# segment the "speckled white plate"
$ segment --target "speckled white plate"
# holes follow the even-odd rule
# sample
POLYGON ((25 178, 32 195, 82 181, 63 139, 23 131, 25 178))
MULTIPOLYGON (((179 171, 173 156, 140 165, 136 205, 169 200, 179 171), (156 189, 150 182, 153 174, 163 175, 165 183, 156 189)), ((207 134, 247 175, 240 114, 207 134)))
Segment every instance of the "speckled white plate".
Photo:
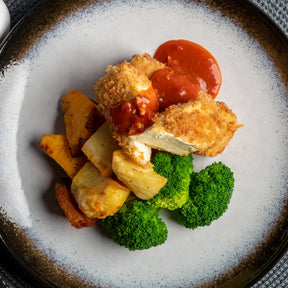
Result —
POLYGON ((288 44, 283 35, 260 13, 246 1, 157 0, 115 1, 54 0, 47 2, 18 25, 1 47, 0 62, 0 224, 1 238, 20 263, 43 283, 52 287, 216 287, 250 287, 254 281, 271 267, 288 246, 288 208, 288 103, 287 99, 288 77, 288 44), (63 174, 58 167, 40 151, 39 143, 43 134, 63 132, 63 117, 60 104, 61 98, 69 91, 77 89, 93 99, 93 87, 96 80, 103 75, 108 64, 115 64, 130 58, 133 54, 147 52, 153 55, 159 44, 171 39, 186 39, 199 43, 209 50, 219 62, 223 76, 223 83, 218 99, 227 103, 238 116, 239 122, 244 123, 224 152, 215 159, 195 157, 195 169, 199 170, 209 163, 220 160, 233 169, 236 181, 235 190, 228 210, 221 218, 208 227, 199 228, 193 231, 177 225, 168 215, 163 215, 168 227, 169 235, 165 244, 148 250, 132 252, 118 246, 98 227, 77 230, 70 225, 60 209, 54 197, 54 184, 63 174))

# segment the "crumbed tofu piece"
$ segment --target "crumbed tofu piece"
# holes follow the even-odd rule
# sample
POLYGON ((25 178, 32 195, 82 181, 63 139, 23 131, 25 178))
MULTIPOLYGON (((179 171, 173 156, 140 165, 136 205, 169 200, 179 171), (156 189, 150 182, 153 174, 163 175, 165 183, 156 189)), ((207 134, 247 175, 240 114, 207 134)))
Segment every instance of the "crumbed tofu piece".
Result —
POLYGON ((132 141, 137 141, 144 144, 149 147, 179 155, 187 155, 196 152, 197 148, 192 146, 191 143, 185 142, 180 137, 176 137, 172 134, 167 132, 164 127, 160 127, 155 125, 149 128, 144 132, 139 134, 127 137, 132 141))
MULTIPOLYGON (((141 55, 134 55, 130 61, 130 62, 125 61, 122 63, 115 66, 108 66, 106 75, 96 82, 95 89, 96 98, 95 99, 102 114, 108 119, 107 112, 110 106, 117 104, 123 101, 128 101, 135 100, 138 95, 143 94, 149 89, 153 89, 151 81, 149 79, 150 75, 155 71, 164 67, 166 65, 151 57, 148 53, 141 55)), ((144 167, 151 165, 150 161, 151 155, 151 148, 142 143, 127 138, 127 135, 122 135, 118 134, 114 131, 112 131, 113 137, 118 141, 124 152, 127 155, 136 162, 144 167)), ((148 92, 146 93, 150 94, 152 93, 148 92)))
POLYGON ((117 104, 124 101, 134 100, 141 91, 149 89, 152 86, 150 81, 145 74, 137 70, 136 68, 126 61, 122 63, 115 66, 108 65, 106 72, 106 75, 96 82, 95 89, 95 99, 98 105, 99 110, 107 117, 107 111, 111 105, 117 104))
POLYGON ((215 102, 209 94, 202 92, 197 100, 170 106, 163 112, 156 115, 153 120, 154 124, 143 133, 138 135, 128 136, 132 140, 138 141, 150 147, 180 155, 186 155, 193 152, 200 155, 213 157, 222 152, 232 138, 237 129, 243 125, 238 124, 237 117, 227 106, 224 102, 215 102))
POLYGON ((113 66, 109 65, 106 70, 107 74, 97 81, 95 87, 96 100, 99 109, 103 115, 107 116, 106 113, 110 106, 125 101, 133 100, 144 91, 152 87, 151 81, 149 79, 150 75, 155 71, 165 66, 164 64, 153 58, 148 53, 141 55, 134 55, 130 62, 124 61, 123 63, 113 66))
POLYGON ((133 56, 131 60, 130 61, 131 65, 135 67, 137 69, 145 74, 148 78, 157 70, 161 69, 165 67, 165 64, 153 58, 147 53, 140 55, 138 54, 133 56))

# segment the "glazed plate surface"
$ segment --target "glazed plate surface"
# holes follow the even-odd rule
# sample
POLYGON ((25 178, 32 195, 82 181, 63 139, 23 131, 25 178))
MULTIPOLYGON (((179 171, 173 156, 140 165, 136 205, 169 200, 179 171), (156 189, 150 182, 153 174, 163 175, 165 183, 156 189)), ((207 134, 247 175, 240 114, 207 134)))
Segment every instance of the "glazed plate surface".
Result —
POLYGON ((77 0, 67 1, 48 1, 19 24, 1 47, 0 62, 0 226, 1 238, 20 263, 45 284, 52 287, 200 287, 248 287, 272 265, 287 248, 288 216, 288 113, 287 90, 288 44, 283 35, 260 13, 246 1, 181 1, 140 1, 83 1, 77 0), (54 194, 54 184, 65 174, 41 152, 39 144, 43 134, 64 133, 63 116, 61 109, 61 99, 69 91, 77 89, 90 98, 94 98, 94 84, 105 72, 106 66, 128 60, 135 54, 148 53, 152 55, 160 44, 170 39, 186 39, 202 45, 214 55, 220 66, 223 78, 223 84, 217 100, 226 102, 244 125, 236 134, 224 152, 215 158, 195 157, 194 165, 196 171, 215 161, 221 161, 233 170, 235 178, 235 190, 228 210, 221 218, 210 225, 193 231, 179 226, 166 214, 162 215, 168 226, 168 239, 165 244, 148 250, 131 252, 125 248, 117 246, 99 226, 79 231, 71 226, 57 204, 54 194))

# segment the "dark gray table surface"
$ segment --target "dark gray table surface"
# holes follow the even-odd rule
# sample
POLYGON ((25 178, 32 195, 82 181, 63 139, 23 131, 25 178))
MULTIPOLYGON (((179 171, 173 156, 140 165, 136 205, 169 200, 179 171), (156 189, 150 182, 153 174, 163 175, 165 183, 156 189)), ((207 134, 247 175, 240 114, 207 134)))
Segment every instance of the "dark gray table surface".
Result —
MULTIPOLYGON (((8 255, 2 242, 0 240, 0 287, 7 288, 23 288, 40 287, 35 280, 24 271, 18 265, 10 255, 8 255)), ((284 33, 288 38, 288 0, 249 0, 262 10, 284 33)), ((288 288, 288 251, 273 269, 269 272, 259 281, 252 288, 288 288)), ((11 18, 11 27, 13 27, 21 18, 41 4, 44 0, 4 0, 10 12, 11 18)))

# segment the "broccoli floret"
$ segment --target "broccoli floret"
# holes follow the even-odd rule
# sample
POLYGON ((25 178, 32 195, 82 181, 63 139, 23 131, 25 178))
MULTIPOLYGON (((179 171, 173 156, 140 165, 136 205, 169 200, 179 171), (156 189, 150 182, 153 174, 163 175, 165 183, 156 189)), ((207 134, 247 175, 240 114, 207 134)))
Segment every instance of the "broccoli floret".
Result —
POLYGON ((102 225, 111 231, 112 237, 116 243, 129 249, 130 250, 141 250, 150 248, 164 243, 167 239, 168 231, 165 223, 159 217, 160 209, 153 208, 144 201, 140 200, 130 200, 122 206, 120 210, 114 215, 101 220, 102 225))
POLYGON ((227 209, 231 199, 234 186, 234 179, 233 172, 221 162, 217 163, 216 162, 197 173, 193 172, 191 176, 190 189, 190 199, 181 208, 176 211, 177 215, 177 222, 187 228, 194 229, 199 226, 203 226, 210 225, 212 221, 218 219, 227 209))
POLYGON ((192 173, 193 169, 193 157, 191 154, 187 156, 180 156, 163 152, 157 152, 151 159, 155 171, 162 176, 168 179, 166 185, 162 188, 158 194, 148 201, 148 204, 154 207, 166 208, 170 210, 174 210, 181 207, 188 201, 189 197, 189 191, 190 177, 192 173))

